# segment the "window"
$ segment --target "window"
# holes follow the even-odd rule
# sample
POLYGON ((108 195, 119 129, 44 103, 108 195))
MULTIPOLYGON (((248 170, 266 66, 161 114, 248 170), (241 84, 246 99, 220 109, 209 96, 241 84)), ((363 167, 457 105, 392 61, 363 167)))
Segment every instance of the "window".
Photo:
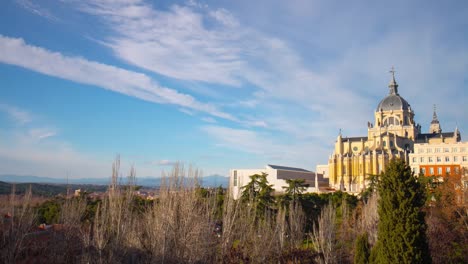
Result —
POLYGON ((424 162, 424 157, 420 157, 420 162, 424 162))
POLYGON ((432 148, 427 148, 426 151, 426 153, 431 153, 432 152, 432 148))
POLYGON ((449 152, 449 148, 444 148, 444 152, 447 153, 449 152))
POLYGON ((451 168, 450 167, 446 167, 446 174, 450 174, 451 170, 451 168))
POLYGON ((419 148, 418 151, 418 153, 423 153, 425 151, 421 148, 419 148))
POLYGON ((428 161, 432 163, 433 161, 433 157, 428 157, 428 161))
POLYGON ((386 141, 383 141, 383 147, 386 147, 386 141))
POLYGON ((430 175, 434 175, 434 168, 432 167, 430 167, 429 172, 430 170, 430 175))
POLYGON ((424 169, 426 168, 422 168, 421 167, 420 172, 425 175, 426 170, 424 169))
POLYGON ((435 152, 437 153, 440 153, 440 148, 435 148, 435 152))
POLYGON ((442 169, 440 166, 438 169, 438 175, 442 175, 442 169))
POLYGON ((416 163, 417 161, 416 157, 413 157, 412 160, 413 163, 416 163))
POLYGON ((441 157, 438 156, 437 158, 437 162, 441 162, 441 157))
POLYGON ((454 156, 453 159, 454 162, 457 162, 458 161, 458 157, 456 156, 454 156))
POLYGON ((234 170, 233 175, 234 173, 233 182, 233 186, 237 186, 238 183, 237 170, 234 170))
POLYGON ((446 156, 448 157, 445 157, 445 162, 449 162, 450 161, 450 157, 446 156))
POLYGON ((452 152, 457 152, 458 149, 455 147, 453 149, 452 147, 452 152))
POLYGON ((463 156, 462 159, 462 161, 466 162, 467 161, 467 157, 465 156, 463 156))

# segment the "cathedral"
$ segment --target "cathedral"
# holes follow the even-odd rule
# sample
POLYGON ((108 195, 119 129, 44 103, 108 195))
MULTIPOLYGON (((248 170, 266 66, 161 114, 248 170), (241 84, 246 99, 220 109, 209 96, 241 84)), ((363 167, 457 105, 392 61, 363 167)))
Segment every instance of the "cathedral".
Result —
POLYGON ((376 175, 381 173, 392 158, 399 158, 405 160, 409 165, 409 154, 413 152, 415 144, 422 143, 447 143, 460 141, 460 133, 456 128, 454 132, 443 133, 435 111, 433 119, 431 123, 429 133, 422 133, 420 125, 415 122, 414 118, 415 114, 410 104, 399 94, 398 85, 395 79, 395 72, 392 68, 392 78, 389 84, 389 94, 381 100, 376 109, 374 115, 374 123, 368 122, 368 129, 367 136, 357 137, 342 137, 341 131, 337 138, 333 154, 329 157, 328 166, 329 179, 330 187, 339 190, 350 192, 359 192, 365 188, 369 175, 376 175))

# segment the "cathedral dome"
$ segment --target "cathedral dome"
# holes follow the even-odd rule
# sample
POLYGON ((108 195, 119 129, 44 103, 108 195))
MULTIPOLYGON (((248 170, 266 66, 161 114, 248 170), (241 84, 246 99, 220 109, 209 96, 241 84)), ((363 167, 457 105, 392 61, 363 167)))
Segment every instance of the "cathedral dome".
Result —
POLYGON ((393 77, 388 87, 389 87, 389 94, 385 98, 381 100, 377 108, 377 111, 401 110, 410 110, 410 104, 403 98, 398 94, 398 85, 396 82, 393 68, 390 72, 392 73, 393 77))
POLYGON ((409 110, 410 108, 410 104, 403 98, 397 94, 391 94, 387 96, 378 104, 377 111, 402 110, 409 110))

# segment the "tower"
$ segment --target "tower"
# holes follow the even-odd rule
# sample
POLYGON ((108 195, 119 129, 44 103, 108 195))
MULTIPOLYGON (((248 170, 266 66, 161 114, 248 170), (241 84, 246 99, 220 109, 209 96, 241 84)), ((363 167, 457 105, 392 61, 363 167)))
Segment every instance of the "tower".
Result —
POLYGON ((433 112, 433 118, 430 125, 429 133, 436 134, 441 133, 442 131, 438 118, 436 112, 436 105, 434 105, 433 112))

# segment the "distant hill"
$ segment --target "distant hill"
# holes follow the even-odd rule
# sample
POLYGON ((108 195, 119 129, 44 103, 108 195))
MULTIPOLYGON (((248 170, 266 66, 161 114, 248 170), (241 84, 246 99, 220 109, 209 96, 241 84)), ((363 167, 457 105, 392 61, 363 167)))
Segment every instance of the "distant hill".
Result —
MULTIPOLYGON (((72 192, 77 189, 87 190, 85 191, 92 192, 97 191, 102 192, 106 191, 107 187, 106 186, 98 185, 73 184, 69 185, 65 184, 36 183, 15 183, 15 194, 24 194, 30 185, 32 190, 33 195, 49 197, 67 193, 68 186, 72 192)), ((0 181, 0 195, 11 194, 13 184, 11 183, 0 181)))
MULTIPOLYGON (((38 183, 61 184, 67 184, 67 179, 61 178, 55 178, 36 176, 3 175, 0 175, 0 181, 12 183, 38 183)), ((203 187, 217 187, 221 186, 225 188, 228 186, 229 179, 227 177, 219 175, 209 175, 211 176, 206 176, 199 179, 200 183, 203 187)), ((74 184, 72 185, 80 184, 103 185, 108 185, 111 178, 70 178, 68 180, 68 184, 74 184)), ((161 178, 153 177, 137 177, 137 185, 149 187, 153 187, 160 186, 161 182, 161 178)), ((122 183, 126 183, 126 178, 122 178, 122 183)))

